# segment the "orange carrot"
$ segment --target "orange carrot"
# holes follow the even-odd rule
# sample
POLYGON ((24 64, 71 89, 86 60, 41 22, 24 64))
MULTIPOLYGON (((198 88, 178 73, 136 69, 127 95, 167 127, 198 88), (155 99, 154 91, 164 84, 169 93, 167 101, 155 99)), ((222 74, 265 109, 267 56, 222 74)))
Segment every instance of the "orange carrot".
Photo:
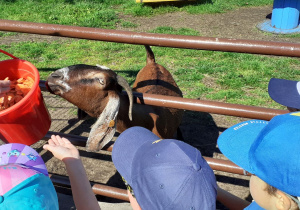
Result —
MULTIPOLYGON (((10 90, 1 97, 0 98, 0 111, 4 110, 12 106, 22 100, 31 89, 33 85, 34 81, 31 77, 27 77, 26 79, 24 78, 20 78, 16 80, 13 80, 11 81, 10 90)), ((7 77, 3 80, 9 80, 9 78, 7 77)))

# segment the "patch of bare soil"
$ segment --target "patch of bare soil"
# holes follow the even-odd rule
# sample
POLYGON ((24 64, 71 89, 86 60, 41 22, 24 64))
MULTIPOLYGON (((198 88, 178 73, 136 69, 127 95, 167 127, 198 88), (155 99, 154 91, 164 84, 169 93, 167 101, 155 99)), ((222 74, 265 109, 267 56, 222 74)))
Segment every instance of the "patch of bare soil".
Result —
MULTIPOLYGON (((272 7, 268 6, 263 7, 243 8, 225 13, 219 14, 203 14, 191 15, 184 12, 168 13, 170 14, 159 15, 152 17, 141 17, 123 16, 122 18, 128 21, 130 21, 138 25, 138 27, 130 29, 135 31, 144 32, 155 29, 160 26, 169 26, 175 28, 188 28, 193 29, 199 32, 201 36, 208 37, 228 38, 237 39, 246 39, 255 40, 274 41, 299 42, 300 38, 288 38, 274 34, 262 32, 255 26, 269 18, 272 11, 272 7)), ((124 28, 119 27, 119 29, 129 30, 124 28)))
MULTIPOLYGON (((254 8, 243 8, 223 14, 215 14, 191 15, 183 12, 160 15, 152 17, 139 17, 123 16, 122 18, 128 21, 136 23, 138 26, 134 28, 126 28, 118 27, 118 29, 135 31, 140 32, 146 32, 160 26, 170 26, 176 28, 190 28, 200 32, 200 36, 210 37, 274 41, 299 43, 300 38, 290 38, 273 34, 262 32, 255 25, 265 20, 268 15, 272 12, 272 7, 256 7, 254 8)), ((184 141, 198 148, 205 156, 217 158, 226 159, 219 151, 216 144, 219 134, 227 128, 237 123, 248 119, 206 113, 186 111, 182 123, 180 127, 183 133, 184 141)), ((76 107, 75 107, 62 99, 44 92, 43 94, 50 113, 52 118, 51 131, 67 133, 84 136, 88 136, 93 120, 78 120, 76 117, 76 107)), ((97 153, 87 153, 84 148, 78 147, 88 174, 89 180, 116 187, 125 188, 111 160, 110 153, 105 151, 97 153)), ((244 199, 250 200, 248 185, 249 177, 221 172, 215 171, 216 176, 219 186, 228 191, 244 199)), ((1 37, 0 42, 8 45, 13 42, 28 41, 44 41, 51 42, 55 40, 66 41, 70 39, 51 36, 24 34, 19 34, 12 37, 1 37)), ((49 154, 42 150, 42 146, 45 142, 43 140, 32 146, 39 151, 47 165, 49 172, 62 175, 66 175, 66 171, 63 165, 49 154)), ((204 78, 208 86, 216 86, 213 78, 204 78)), ((100 197, 103 201, 117 202, 112 199, 100 197)), ((218 204, 218 209, 227 209, 221 205, 218 204)))

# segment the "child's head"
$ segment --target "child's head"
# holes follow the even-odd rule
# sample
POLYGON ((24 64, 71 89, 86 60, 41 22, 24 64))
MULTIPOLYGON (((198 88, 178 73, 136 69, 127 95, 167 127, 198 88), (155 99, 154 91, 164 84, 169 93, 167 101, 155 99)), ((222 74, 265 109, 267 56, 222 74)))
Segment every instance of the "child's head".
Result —
POLYGON ((58 199, 53 185, 50 179, 44 162, 38 153, 30 147, 22 144, 14 143, 10 144, 5 144, 0 146, 0 209, 58 209, 58 199))
POLYGON ((300 112, 295 112, 274 117, 270 122, 262 120, 251 120, 240 123, 229 128, 222 133, 218 140, 218 145, 221 151, 225 156, 238 165, 255 176, 252 176, 250 180, 250 191, 253 198, 260 206, 271 210, 270 205, 276 205, 276 202, 284 201, 284 199, 294 205, 291 196, 300 196, 300 178, 299 180, 300 167, 300 112), (269 203, 267 198, 270 198, 269 203))
POLYGON ((272 78, 269 82, 268 88, 268 92, 271 98, 278 103, 282 105, 287 106, 290 111, 292 112, 296 111, 300 111, 300 81, 296 81, 281 79, 272 78))
POLYGON ((112 153, 112 159, 116 168, 127 183, 132 189, 137 202, 143 210, 152 209, 173 209, 216 209, 216 182, 214 174, 212 170, 197 149, 181 141, 170 139, 161 140, 157 136, 147 129, 140 127, 133 127, 126 130, 119 136, 114 145, 112 153))

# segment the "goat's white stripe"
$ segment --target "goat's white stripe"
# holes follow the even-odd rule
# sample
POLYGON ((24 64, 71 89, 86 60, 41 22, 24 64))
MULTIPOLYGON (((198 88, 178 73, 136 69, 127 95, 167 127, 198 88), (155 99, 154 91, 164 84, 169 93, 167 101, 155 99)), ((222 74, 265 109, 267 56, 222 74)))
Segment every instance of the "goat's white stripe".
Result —
POLYGON ((63 81, 61 80, 58 81, 59 84, 63 87, 64 87, 65 91, 62 91, 61 89, 61 94, 64 94, 62 93, 67 92, 71 90, 72 88, 65 82, 64 81, 68 81, 69 79, 69 69, 68 67, 64 67, 64 68, 57 70, 60 72, 62 72, 63 76, 63 81))
POLYGON ((105 70, 110 70, 110 68, 102 65, 96 64, 96 66, 101 68, 105 70))
POLYGON ((62 72, 64 80, 69 80, 69 68, 68 67, 64 67, 64 68, 57 70, 61 72, 62 72))
POLYGON ((58 81, 59 84, 63 87, 64 87, 65 91, 61 91, 61 95, 62 94, 65 92, 67 92, 71 90, 72 89, 68 84, 63 81, 58 81))

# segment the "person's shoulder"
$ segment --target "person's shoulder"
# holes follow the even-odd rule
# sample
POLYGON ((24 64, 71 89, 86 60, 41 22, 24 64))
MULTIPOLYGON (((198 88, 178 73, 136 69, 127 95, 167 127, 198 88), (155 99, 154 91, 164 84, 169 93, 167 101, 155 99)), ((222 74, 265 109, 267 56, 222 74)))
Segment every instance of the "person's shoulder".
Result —
POLYGON ((244 209, 245 210, 265 210, 265 209, 261 207, 254 201, 249 205, 249 206, 244 209))

